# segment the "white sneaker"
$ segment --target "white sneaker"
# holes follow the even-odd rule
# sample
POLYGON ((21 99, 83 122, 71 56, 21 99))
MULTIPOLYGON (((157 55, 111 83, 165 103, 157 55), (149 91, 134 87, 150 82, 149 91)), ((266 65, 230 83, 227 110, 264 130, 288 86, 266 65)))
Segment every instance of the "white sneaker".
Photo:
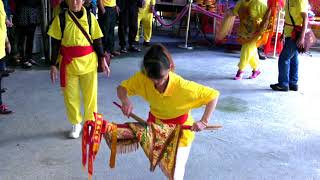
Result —
POLYGON ((74 139, 79 138, 80 134, 82 130, 82 126, 79 122, 79 124, 73 125, 71 130, 69 134, 69 138, 70 138, 74 139))

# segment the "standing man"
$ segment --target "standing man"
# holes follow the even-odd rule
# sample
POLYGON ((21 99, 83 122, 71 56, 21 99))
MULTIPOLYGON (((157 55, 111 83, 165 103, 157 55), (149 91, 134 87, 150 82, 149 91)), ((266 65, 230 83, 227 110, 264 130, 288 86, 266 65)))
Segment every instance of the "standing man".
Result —
POLYGON ((97 70, 98 60, 101 64, 103 70, 108 76, 110 72, 103 49, 101 39, 103 35, 96 19, 92 13, 86 11, 84 7, 82 7, 84 0, 66 0, 69 8, 68 11, 64 12, 65 28, 63 32, 61 31, 60 22, 62 18, 60 20, 60 15, 55 17, 49 29, 48 34, 52 38, 52 42, 51 73, 50 71, 51 80, 54 84, 57 78, 57 69, 56 64, 60 63, 60 82, 63 93, 67 116, 72 125, 72 128, 69 134, 69 138, 78 138, 82 129, 81 121, 86 120, 90 120, 94 119, 94 112, 97 112, 97 99, 98 87, 97 70), (81 112, 82 99, 83 100, 84 116, 81 112), (91 18, 91 27, 88 21, 88 18, 91 18), (89 27, 91 30, 91 35, 89 32, 89 27))
POLYGON ((104 48, 104 50, 112 56, 116 56, 120 55, 120 53, 114 49, 114 44, 115 40, 114 35, 114 31, 116 23, 118 12, 118 8, 116 5, 116 0, 98 0, 99 14, 99 20, 100 26, 104 36, 102 40, 104 48))
POLYGON ((308 18, 307 14, 308 10, 308 0, 287 0, 285 7, 285 25, 284 29, 285 41, 284 47, 280 55, 278 62, 278 68, 279 72, 278 77, 278 83, 270 85, 271 88, 276 91, 287 91, 291 90, 294 91, 298 91, 298 68, 299 60, 298 55, 299 55, 298 51, 298 47, 303 49, 304 43, 304 39, 308 22, 308 18), (300 26, 302 30, 299 39, 294 39, 292 35, 293 33, 293 24, 300 26))
POLYGON ((135 38, 137 34, 138 28, 137 21, 138 23, 138 8, 144 6, 144 0, 117 0, 117 4, 120 10, 119 15, 119 24, 118 31, 120 50, 121 53, 125 53, 127 52, 126 45, 126 40, 127 28, 129 28, 128 38, 129 50, 129 51, 136 52, 141 52, 141 49, 135 46, 135 38))
POLYGON ((139 29, 141 29, 140 27, 140 23, 142 23, 143 30, 144 34, 144 41, 143 45, 149 47, 152 34, 152 28, 153 12, 155 4, 155 0, 147 0, 145 1, 145 5, 143 8, 139 8, 138 19, 138 25, 137 23, 138 29, 135 41, 139 43, 140 37, 140 33, 139 29))

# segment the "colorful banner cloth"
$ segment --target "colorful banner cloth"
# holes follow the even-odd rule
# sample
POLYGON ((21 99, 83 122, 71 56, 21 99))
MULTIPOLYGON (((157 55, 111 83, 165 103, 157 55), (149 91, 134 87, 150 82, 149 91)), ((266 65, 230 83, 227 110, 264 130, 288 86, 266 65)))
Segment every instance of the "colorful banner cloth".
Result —
POLYGON ((162 171, 169 179, 173 179, 175 167, 176 157, 179 141, 183 129, 182 129, 181 125, 148 123, 146 126, 139 123, 134 123, 116 124, 103 120, 103 116, 100 114, 95 114, 96 121, 86 121, 83 131, 82 148, 82 162, 84 167, 86 166, 88 158, 88 167, 89 179, 91 179, 93 172, 93 162, 98 151, 102 136, 104 137, 111 151, 110 160, 109 164, 111 168, 115 167, 116 153, 126 153, 134 151, 138 149, 140 144, 150 162, 150 170, 153 172, 158 164, 162 171))

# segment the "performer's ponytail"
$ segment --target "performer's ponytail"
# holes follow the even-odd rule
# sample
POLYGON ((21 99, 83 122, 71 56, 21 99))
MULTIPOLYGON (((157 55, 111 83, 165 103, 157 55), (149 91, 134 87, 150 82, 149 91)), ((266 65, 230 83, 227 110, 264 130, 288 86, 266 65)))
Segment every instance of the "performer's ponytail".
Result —
POLYGON ((160 79, 161 77, 161 71, 163 70, 167 70, 174 71, 175 67, 171 56, 167 49, 162 45, 160 44, 156 44, 151 47, 145 55, 143 60, 142 67, 141 67, 143 72, 149 77, 155 79, 160 79))

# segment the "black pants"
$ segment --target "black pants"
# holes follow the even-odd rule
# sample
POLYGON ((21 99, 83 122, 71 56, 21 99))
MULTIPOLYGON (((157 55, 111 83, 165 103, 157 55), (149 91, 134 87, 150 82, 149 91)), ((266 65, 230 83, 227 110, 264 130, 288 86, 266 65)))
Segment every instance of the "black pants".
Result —
POLYGON ((105 7, 105 13, 99 17, 100 21, 99 19, 100 26, 104 36, 102 39, 102 41, 104 48, 105 51, 109 52, 109 53, 114 51, 114 41, 115 43, 114 31, 116 23, 117 17, 117 13, 115 8, 113 7, 105 7))
MULTIPOLYGON (((22 57, 21 61, 24 62, 28 61, 28 60, 32 59, 33 42, 34 38, 34 34, 36 29, 36 25, 31 25, 27 26, 17 26, 15 30, 16 38, 15 37, 15 42, 17 45, 17 49, 15 50, 20 52, 20 56, 22 57), (26 45, 25 42, 25 38, 26 40, 26 45)), ((14 52, 16 53, 18 52, 14 52)))
POLYGON ((137 27, 138 15, 138 8, 136 4, 131 4, 129 5, 121 11, 120 10, 119 19, 118 35, 119 37, 119 44, 121 47, 125 47, 126 45, 126 40, 127 28, 129 28, 128 40, 129 46, 134 45, 135 39, 137 33, 138 25, 137 27))

